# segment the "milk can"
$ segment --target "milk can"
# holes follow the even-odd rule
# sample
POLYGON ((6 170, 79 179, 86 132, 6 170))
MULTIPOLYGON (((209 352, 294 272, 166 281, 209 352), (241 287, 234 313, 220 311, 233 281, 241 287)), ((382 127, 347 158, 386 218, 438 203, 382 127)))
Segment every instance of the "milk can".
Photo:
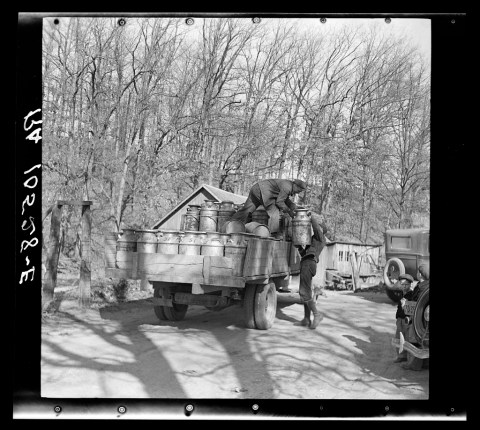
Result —
POLYGON ((200 214, 200 205, 196 205, 192 204, 188 206, 186 215, 185 216, 185 222, 183 227, 184 231, 197 231, 199 230, 200 214))
POLYGON ((295 216, 292 222, 292 241, 293 245, 298 245, 305 246, 311 244, 311 238, 312 234, 311 229, 311 220, 308 214, 309 210, 307 209, 297 209, 295 216))
POLYGON ((136 252, 137 250, 137 237, 135 229, 126 228, 122 229, 122 233, 117 243, 116 247, 117 251, 121 251, 136 252))
POLYGON ((198 234, 198 239, 200 244, 203 245, 207 240, 207 232, 203 231, 199 231, 198 234))
POLYGON ((217 233, 219 234, 218 238, 219 237, 223 244, 225 244, 229 241, 230 237, 230 234, 226 233, 217 233))
POLYGON ((246 241, 244 239, 244 234, 246 233, 237 232, 229 234, 230 238, 227 242, 228 244, 237 245, 246 245, 246 241))
POLYGON ((163 230, 160 237, 158 238, 157 253, 164 254, 178 254, 179 246, 179 231, 163 230))
POLYGON ((157 249, 157 230, 137 230, 137 252, 148 253, 156 253, 157 249))
POLYGON ((224 245, 218 233, 212 232, 207 232, 207 239, 205 243, 201 247, 201 255, 214 256, 224 256, 224 245))
POLYGON ((220 237, 220 233, 218 232, 212 231, 208 231, 206 232, 207 240, 208 241, 213 239, 217 239, 221 241, 220 237))
POLYGON ((228 219, 235 213, 234 204, 232 201, 222 201, 220 204, 218 211, 217 226, 217 231, 222 232, 222 230, 223 226, 228 219))
POLYGON ((200 231, 213 232, 217 231, 217 224, 218 208, 214 200, 206 200, 202 205, 200 211, 200 218, 199 229, 200 231))
POLYGON ((233 201, 222 201, 219 206, 219 210, 222 211, 235 211, 234 205, 233 201))
POLYGON ((120 269, 131 270, 133 267, 133 260, 134 256, 133 253, 137 251, 137 236, 135 230, 127 228, 122 230, 122 234, 117 242, 116 249, 116 261, 115 266, 120 269))
POLYGON ((249 233, 244 232, 239 234, 243 237, 243 241, 248 247, 248 243, 251 239, 255 239, 259 237, 258 236, 254 234, 250 233, 249 233))
POLYGON ((238 220, 229 220, 231 221, 226 221, 222 227, 222 232, 229 233, 245 232, 245 224, 242 222, 238 220))
POLYGON ((230 234, 230 238, 227 242, 227 243, 237 245, 243 245, 247 246, 249 239, 258 237, 253 234, 244 232, 235 232, 237 233, 232 233, 230 234))
POLYGON ((195 231, 185 231, 183 236, 179 239, 179 254, 190 255, 200 255, 201 245, 202 245, 201 232, 195 231))
POLYGON ((266 238, 270 237, 270 232, 269 228, 265 225, 261 224, 257 222, 250 222, 245 225, 245 228, 247 233, 251 233, 257 236, 261 237, 266 238))
POLYGON ((268 222, 269 218, 267 211, 265 210, 263 206, 259 206, 252 214, 252 222, 255 222, 268 226, 268 222))

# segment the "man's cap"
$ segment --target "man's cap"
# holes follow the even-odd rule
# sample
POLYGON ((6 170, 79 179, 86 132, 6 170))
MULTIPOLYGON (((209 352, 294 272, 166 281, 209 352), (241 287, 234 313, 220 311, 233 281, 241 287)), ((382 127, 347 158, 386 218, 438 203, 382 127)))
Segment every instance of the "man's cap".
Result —
POLYGON ((307 184, 303 181, 298 179, 296 179, 293 181, 295 185, 297 185, 300 189, 305 190, 307 188, 307 184))
POLYGON ((403 274, 401 275, 400 275, 398 279, 400 280, 404 279, 409 281, 410 282, 414 282, 414 278, 411 275, 407 274, 403 274))

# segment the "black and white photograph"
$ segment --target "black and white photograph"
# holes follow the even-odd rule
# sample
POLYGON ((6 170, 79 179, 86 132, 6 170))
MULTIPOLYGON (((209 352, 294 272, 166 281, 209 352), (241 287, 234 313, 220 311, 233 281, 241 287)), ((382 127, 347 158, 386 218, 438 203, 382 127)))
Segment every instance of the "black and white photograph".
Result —
MULTIPOLYGON (((435 147, 440 149, 441 132, 432 133, 431 125, 437 106, 432 94, 435 72, 432 30, 433 19, 422 15, 372 16, 172 14, 51 14, 40 16, 41 40, 37 44, 41 68, 37 93, 42 97, 19 112, 22 144, 40 157, 18 167, 16 200, 18 299, 36 289, 32 319, 39 319, 39 397, 48 401, 49 417, 83 418, 81 409, 95 408, 95 401, 122 399, 106 418, 146 418, 126 401, 179 399, 181 407, 164 409, 162 418, 185 419, 201 410, 195 401, 242 401, 249 414, 260 418, 264 401, 316 401, 307 418, 322 418, 323 402, 356 400, 374 401, 386 418, 390 405, 414 404, 414 415, 434 398, 435 375, 430 368, 430 220, 443 215, 431 199, 435 147), (90 404, 77 408, 62 406, 62 399, 90 404)), ((444 325, 453 322, 433 298, 432 370, 445 357, 437 342, 444 325)), ((464 405, 444 404, 444 418, 466 420, 464 405)), ((449 269, 433 261, 434 284, 449 269)), ((288 402, 274 413, 295 416, 295 407, 288 402)), ((447 292, 445 283, 432 293, 447 292)), ((17 417, 29 417, 20 406, 17 417)), ((453 27, 455 18, 442 18, 453 27)), ((160 418, 148 409, 147 417, 160 418)))

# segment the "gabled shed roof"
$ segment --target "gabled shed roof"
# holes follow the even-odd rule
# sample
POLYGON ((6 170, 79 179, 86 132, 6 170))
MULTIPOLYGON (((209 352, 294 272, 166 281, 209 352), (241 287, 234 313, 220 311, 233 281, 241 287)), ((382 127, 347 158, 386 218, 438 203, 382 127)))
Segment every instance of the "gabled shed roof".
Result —
POLYGON ((204 191, 213 199, 218 202, 227 201, 231 201, 236 204, 241 204, 246 201, 247 197, 229 192, 207 184, 203 184, 200 186, 184 199, 173 208, 153 226, 153 229, 157 229, 159 225, 163 224, 167 220, 172 216, 181 208, 187 204, 196 196, 203 191, 204 191))
POLYGON ((224 201, 232 201, 236 204, 240 204, 244 203, 247 199, 247 197, 229 192, 212 186, 204 184, 205 185, 201 185, 213 195, 219 202, 224 201))

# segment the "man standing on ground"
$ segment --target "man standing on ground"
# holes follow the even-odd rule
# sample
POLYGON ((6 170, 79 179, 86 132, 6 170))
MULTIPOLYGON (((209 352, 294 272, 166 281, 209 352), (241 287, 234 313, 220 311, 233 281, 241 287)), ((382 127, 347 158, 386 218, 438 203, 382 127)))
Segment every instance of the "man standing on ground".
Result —
POLYGON ((242 208, 237 211, 229 220, 238 220, 246 224, 249 214, 253 213, 257 207, 263 205, 269 216, 269 225, 271 233, 275 233, 279 230, 280 210, 286 212, 290 217, 294 217, 297 207, 290 199, 290 197, 300 193, 306 189, 306 184, 303 180, 296 179, 292 181, 284 179, 266 179, 258 182, 252 186, 247 199, 242 208))
MULTIPOLYGON (((395 337, 399 340, 401 332, 405 339, 407 338, 408 327, 408 323, 405 318, 406 316, 403 307, 406 300, 408 300, 412 293, 412 284, 414 280, 412 276, 408 274, 401 274, 398 279, 397 284, 402 287, 403 291, 403 297, 399 302, 397 306, 396 317, 396 332, 395 337)), ((397 358, 393 361, 396 363, 407 361, 407 351, 403 350, 402 352, 397 352, 397 358)))
MULTIPOLYGON (((406 299, 417 302, 423 290, 429 287, 429 263, 422 263, 419 267, 417 274, 418 283, 411 292, 411 296, 405 296, 406 299)), ((407 351, 407 362, 401 365, 404 369, 409 370, 418 371, 429 366, 429 359, 421 359, 414 356, 414 355, 407 351)), ((420 346, 417 342, 415 334, 415 329, 412 320, 409 324, 405 339, 406 340, 416 346, 420 346)))
POLYGON ((323 318, 320 312, 317 310, 312 285, 312 280, 316 273, 319 257, 326 244, 326 239, 324 235, 327 231, 326 227, 320 225, 316 218, 316 215, 312 213, 311 218, 313 233, 311 244, 305 247, 297 246, 301 257, 300 268, 300 277, 299 294, 304 304, 304 317, 300 325, 307 326, 314 330, 323 318), (314 316, 313 321, 309 320, 312 312, 314 316))

